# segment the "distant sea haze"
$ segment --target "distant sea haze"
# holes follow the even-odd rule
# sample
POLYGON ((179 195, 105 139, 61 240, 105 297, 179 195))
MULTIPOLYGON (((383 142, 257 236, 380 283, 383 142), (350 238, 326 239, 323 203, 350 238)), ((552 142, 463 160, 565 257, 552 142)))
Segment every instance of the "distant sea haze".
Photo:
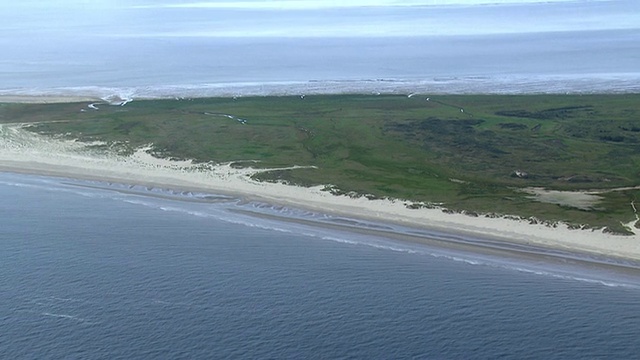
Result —
POLYGON ((395 7, 391 1, 359 2, 347 7, 337 2, 298 1, 152 2, 137 1, 124 5, 62 1, 53 6, 32 2, 14 6, 0 5, 0 28, 4 35, 0 40, 0 94, 85 94, 103 97, 115 93, 127 97, 155 97, 316 92, 422 92, 427 93, 640 92, 640 2, 627 0, 611 1, 490 1, 460 1, 411 1, 395 7))

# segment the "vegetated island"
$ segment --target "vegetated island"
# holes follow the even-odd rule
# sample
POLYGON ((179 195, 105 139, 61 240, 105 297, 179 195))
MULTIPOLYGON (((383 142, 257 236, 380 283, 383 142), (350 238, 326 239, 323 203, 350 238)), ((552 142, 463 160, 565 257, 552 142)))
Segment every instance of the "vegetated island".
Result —
POLYGON ((431 228, 448 229, 549 247, 640 260, 640 233, 636 202, 640 195, 640 94, 562 95, 420 95, 333 95, 137 100, 118 107, 105 101, 34 103, 0 103, 0 169, 83 178, 92 178, 230 193, 308 209, 431 228))

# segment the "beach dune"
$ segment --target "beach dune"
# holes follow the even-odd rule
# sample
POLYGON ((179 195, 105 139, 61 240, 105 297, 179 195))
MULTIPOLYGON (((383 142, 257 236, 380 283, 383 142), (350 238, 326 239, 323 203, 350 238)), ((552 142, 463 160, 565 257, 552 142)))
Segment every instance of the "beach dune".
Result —
POLYGON ((552 226, 543 224, 531 224, 529 220, 510 217, 469 216, 464 214, 445 212, 438 208, 408 208, 410 202, 400 199, 380 199, 370 200, 364 197, 353 197, 332 194, 324 190, 326 186, 302 187, 279 183, 269 183, 253 180, 250 176, 263 169, 233 167, 229 164, 196 164, 189 161, 175 161, 153 157, 146 151, 150 148, 139 148, 133 155, 125 156, 103 150, 98 151, 94 145, 72 140, 54 139, 27 131, 19 124, 0 125, 0 171, 5 171, 155 186, 170 189, 195 190, 212 193, 231 195, 247 199, 332 214, 383 222, 397 223, 411 227, 466 234, 472 237, 499 240, 511 244, 518 244, 592 255, 633 260, 640 260, 640 235, 624 236, 609 234, 601 230, 571 229, 561 223, 552 226))

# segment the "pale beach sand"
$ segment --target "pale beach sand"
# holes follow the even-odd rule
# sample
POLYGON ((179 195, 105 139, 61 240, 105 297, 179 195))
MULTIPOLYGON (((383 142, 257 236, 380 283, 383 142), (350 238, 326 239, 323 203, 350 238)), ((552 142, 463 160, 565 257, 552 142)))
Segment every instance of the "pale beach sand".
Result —
POLYGON ((72 96, 50 95, 20 95, 4 94, 0 94, 0 103, 27 103, 38 104, 61 103, 71 103, 75 102, 96 101, 100 101, 101 99, 96 97, 82 96, 72 96))
POLYGON ((194 164, 190 161, 172 161, 153 157, 143 149, 138 149, 132 156, 124 156, 106 151, 98 151, 81 142, 51 138, 32 133, 15 124, 0 125, 0 171, 6 171, 118 182, 128 184, 151 185, 169 189, 197 190, 212 193, 233 195, 248 199, 320 212, 389 223, 396 223, 419 228, 467 234, 478 237, 565 251, 625 259, 640 260, 640 235, 627 236, 613 235, 597 230, 582 230, 570 229, 562 223, 554 227, 541 224, 530 224, 528 220, 517 220, 501 217, 474 216, 446 213, 436 208, 409 209, 404 200, 353 198, 346 196, 337 196, 323 190, 324 185, 308 188, 278 183, 267 183, 254 181, 249 177, 259 170, 248 168, 237 169, 227 164, 194 164))

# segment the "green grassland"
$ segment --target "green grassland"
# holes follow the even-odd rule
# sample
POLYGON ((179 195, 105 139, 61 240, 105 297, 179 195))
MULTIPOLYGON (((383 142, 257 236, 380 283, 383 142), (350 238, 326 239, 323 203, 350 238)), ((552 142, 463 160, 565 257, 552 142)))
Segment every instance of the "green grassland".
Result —
POLYGON ((0 104, 0 123, 34 123, 28 129, 43 134, 59 134, 83 140, 102 140, 117 145, 123 153, 152 142, 155 156, 218 162, 256 160, 261 162, 250 165, 268 168, 295 165, 312 165, 318 168, 264 172, 255 176, 264 181, 282 181, 303 185, 331 184, 333 192, 351 192, 368 196, 407 199, 417 204, 444 203, 445 208, 470 213, 488 213, 509 214, 551 222, 560 220, 608 229, 618 233, 628 232, 620 223, 636 219, 630 203, 640 195, 638 189, 605 193, 602 203, 589 210, 538 202, 516 189, 534 186, 560 190, 601 189, 640 185, 640 95, 521 95, 517 96, 479 95, 417 95, 412 97, 393 95, 330 95, 298 97, 255 97, 134 101, 123 107, 97 103, 99 110, 89 109, 86 103, 64 104, 0 104))

